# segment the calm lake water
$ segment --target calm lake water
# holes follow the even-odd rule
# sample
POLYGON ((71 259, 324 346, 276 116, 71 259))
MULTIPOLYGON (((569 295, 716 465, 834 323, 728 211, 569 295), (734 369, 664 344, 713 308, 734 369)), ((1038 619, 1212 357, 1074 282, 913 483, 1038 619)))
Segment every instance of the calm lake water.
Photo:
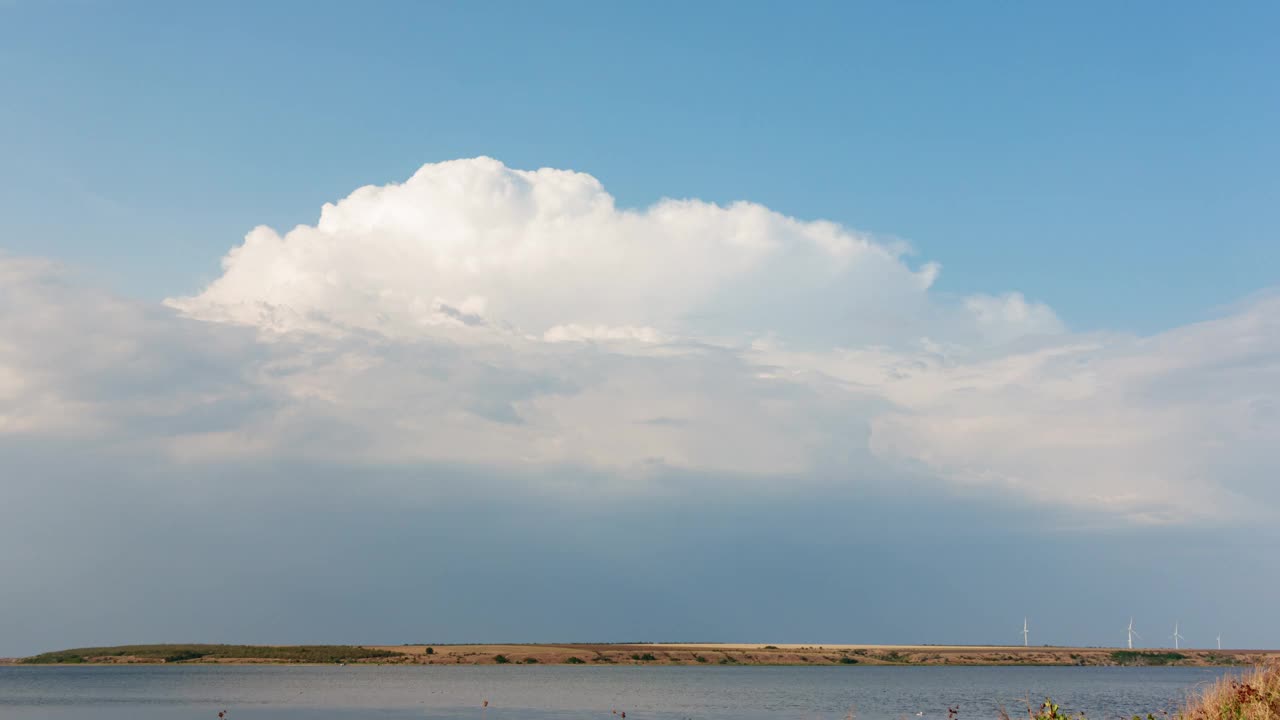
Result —
POLYGON ((344 720, 465 719, 490 720, 560 718, 612 718, 612 710, 626 711, 628 720, 692 718, 750 720, 780 718, 843 718, 853 705, 860 720, 932 719, 946 720, 947 705, 960 705, 960 720, 994 720, 1002 703, 1016 719, 1029 698, 1036 704, 1048 695, 1065 708, 1105 720, 1172 708, 1192 690, 1228 671, 1196 668, 937 667, 593 667, 465 666, 461 667, 295 666, 220 667, 194 666, 30 667, 0 667, 0 717, 4 720, 148 720, 197 718, 213 720, 219 710, 227 709, 231 720, 344 720))

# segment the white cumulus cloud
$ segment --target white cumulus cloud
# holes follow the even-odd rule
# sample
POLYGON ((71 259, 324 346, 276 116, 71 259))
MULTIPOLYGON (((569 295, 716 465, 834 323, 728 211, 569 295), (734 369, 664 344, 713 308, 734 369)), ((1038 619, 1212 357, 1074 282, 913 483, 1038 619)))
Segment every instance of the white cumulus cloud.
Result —
POLYGON ((938 266, 910 267, 899 243, 885 243, 830 222, 796 220, 753 203, 739 202, 725 207, 695 200, 664 200, 644 210, 619 209, 595 177, 563 170, 516 171, 489 157, 425 165, 404 183, 360 188, 337 203, 325 205, 315 226, 299 226, 284 234, 259 226, 223 259, 223 275, 198 295, 168 301, 191 316, 286 329, 332 324, 408 338, 459 321, 559 340, 598 337, 651 341, 662 333, 706 335, 784 333, 793 340, 822 344, 942 335, 967 340, 976 334, 1000 340, 1062 330, 1052 311, 1016 295, 973 298, 959 308, 939 307, 928 296, 938 266))

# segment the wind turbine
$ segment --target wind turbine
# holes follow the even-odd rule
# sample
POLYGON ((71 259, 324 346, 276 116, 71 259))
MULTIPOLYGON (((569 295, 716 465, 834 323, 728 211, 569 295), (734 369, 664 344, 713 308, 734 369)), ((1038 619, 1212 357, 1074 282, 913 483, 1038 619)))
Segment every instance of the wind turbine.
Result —
POLYGON ((1024 615, 1024 626, 1022 632, 1024 639, 1024 647, 1028 647, 1028 637, 1029 633, 1028 622, 1027 618, 1024 615))
POLYGON ((1174 641, 1175 650, 1180 649, 1179 642, 1181 640, 1185 640, 1185 637, 1181 636, 1179 630, 1179 625, 1177 621, 1175 621, 1175 631, 1172 637, 1174 641))
POLYGON ((1141 637, 1134 628, 1134 622, 1132 616, 1128 628, 1128 648, 1133 649, 1133 640, 1135 636, 1141 639, 1141 637))
POLYGON ((1221 634, 1217 635, 1217 649, 1220 650, 1222 649, 1221 642, 1221 634))

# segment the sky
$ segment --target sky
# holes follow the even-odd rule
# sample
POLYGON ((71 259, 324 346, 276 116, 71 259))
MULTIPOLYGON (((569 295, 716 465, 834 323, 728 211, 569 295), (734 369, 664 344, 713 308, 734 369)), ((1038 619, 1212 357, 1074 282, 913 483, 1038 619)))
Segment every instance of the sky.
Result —
POLYGON ((1119 645, 1131 615, 1150 646, 1167 645, 1176 619, 1191 646, 1279 647, 1280 538, 1280 91, 1276 4, 756 3, 183 3, 8 0, 0 11, 0 515, 0 655, 125 642, 381 643, 643 641, 1019 643, 1025 615, 1035 643, 1119 645))

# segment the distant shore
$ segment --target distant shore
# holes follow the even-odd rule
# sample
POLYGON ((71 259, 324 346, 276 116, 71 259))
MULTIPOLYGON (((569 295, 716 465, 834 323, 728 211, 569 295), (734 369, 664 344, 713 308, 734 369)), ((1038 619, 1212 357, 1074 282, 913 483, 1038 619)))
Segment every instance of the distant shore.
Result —
POLYGON ((606 665, 782 665, 800 666, 903 665, 1176 666, 1252 666, 1280 658, 1280 651, 1249 650, 1143 649, 1031 646, 866 645, 752 644, 738 643, 568 644, 384 645, 356 646, 142 645, 71 649, 0 661, 9 664, 302 664, 485 665, 501 664, 606 665))

